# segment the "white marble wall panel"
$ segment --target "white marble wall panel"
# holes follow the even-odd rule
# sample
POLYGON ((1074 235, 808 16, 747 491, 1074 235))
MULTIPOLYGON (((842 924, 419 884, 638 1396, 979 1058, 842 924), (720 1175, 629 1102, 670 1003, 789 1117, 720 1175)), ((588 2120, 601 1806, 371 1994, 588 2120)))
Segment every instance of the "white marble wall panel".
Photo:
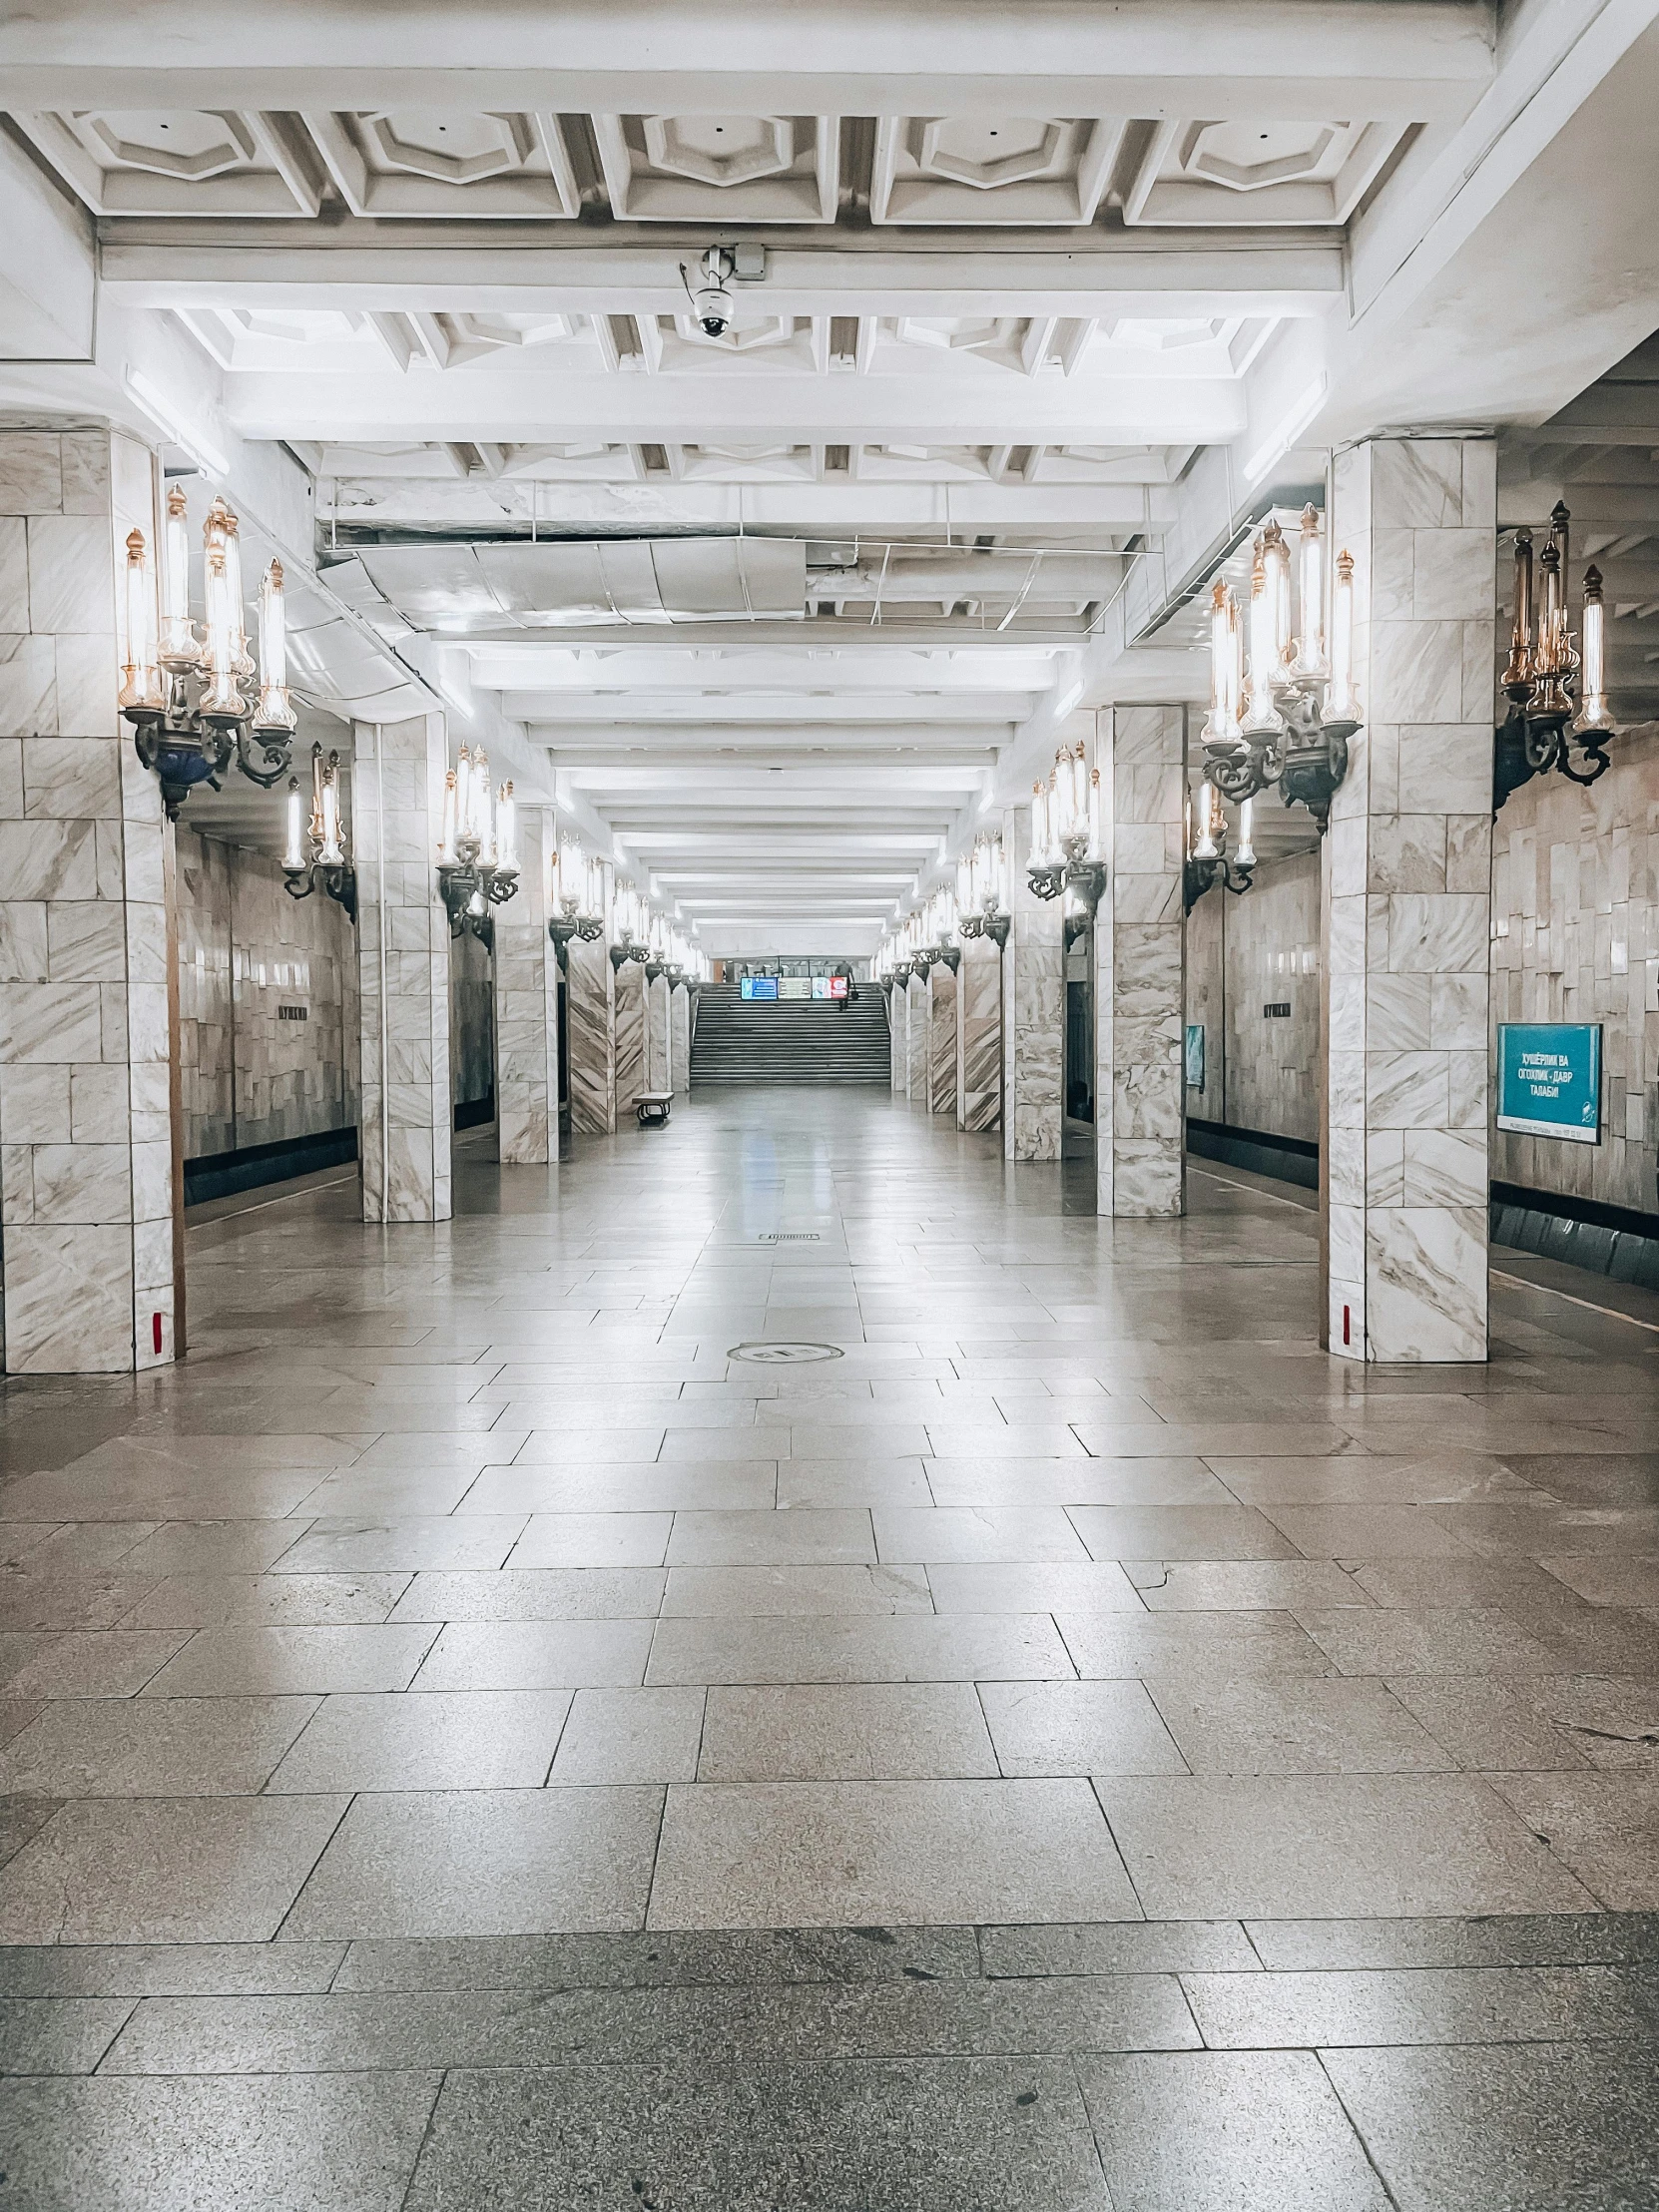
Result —
POLYGON ((643 963, 628 961, 617 974, 615 988, 615 1113, 619 1121, 631 1115, 637 1095, 647 1087, 646 1032, 646 983, 643 963))
POLYGON ((908 1072, 908 993, 902 985, 896 985, 885 992, 889 1033, 892 1090, 901 1095, 907 1092, 908 1072))
POLYGON ((1494 1130, 1493 1179, 1652 1213, 1659 1170, 1659 726, 1648 725, 1622 733, 1609 750, 1615 766, 1593 786, 1581 789, 1556 775, 1534 780, 1509 797, 1494 826, 1493 1047, 1497 1022, 1590 1022, 1602 1025, 1602 1133, 1593 1147, 1494 1130))
POLYGON ((964 941, 958 978, 957 1069, 956 1100, 958 1129, 980 1132, 998 1129, 1001 1119, 1002 1043, 1001 1031, 1001 957, 993 940, 978 938, 964 941))
POLYGON ((1333 481, 1333 545, 1355 556, 1357 674, 1367 725, 1352 746, 1350 774, 1335 801, 1323 857, 1329 1040, 1325 1129, 1330 1350, 1339 1355, 1386 1362, 1469 1363, 1486 1359, 1487 1011, 1491 899, 1490 780, 1494 650, 1495 448, 1485 439, 1378 439, 1339 455, 1333 481))
POLYGON ((597 1136, 614 1133, 617 1125, 615 977, 606 940, 570 942, 567 997, 569 1068, 573 1132, 597 1136))
POLYGON ((1095 923, 1096 1157, 1098 1211, 1122 1217, 1163 1218, 1184 1212, 1185 1106, 1184 1080, 1185 966, 1182 882, 1186 711, 1181 705, 1140 705, 1101 710, 1095 751, 1110 841, 1109 881, 1095 923))
POLYGON ((356 1118, 356 1083, 348 1041, 355 1043, 356 954, 351 921, 340 905, 316 892, 297 902, 286 893, 279 864, 269 855, 192 832, 186 816, 177 832, 181 1076, 187 1160, 352 1126, 356 1118))
POLYGON ((449 1022, 450 936, 435 869, 448 754, 444 716, 432 714, 385 725, 358 724, 353 737, 352 822, 359 890, 358 935, 361 1096, 359 1134, 363 1212, 366 1222, 429 1222, 450 1219, 452 1113, 449 1022))
POLYGON ((956 1119, 960 997, 957 976, 942 961, 930 968, 927 987, 928 1043, 928 1105, 930 1113, 956 1119))
POLYGON ((499 1154, 502 1165, 544 1165, 558 1157, 558 971, 555 951, 547 932, 547 888, 556 821, 552 809, 524 808, 519 812, 518 830, 521 871, 518 894, 495 912, 495 962, 496 1102, 499 1154))
POLYGON ((1005 810, 1002 846, 1008 855, 1012 927, 1002 957, 1004 1076, 1004 1154, 1011 1160, 1056 1162, 1061 1158, 1064 990, 1062 902, 1037 900, 1028 889, 1026 867, 1030 846, 1030 808, 1005 810))
POLYGON ((690 1094, 690 1079, 692 1032, 692 990, 688 984, 675 987, 671 1002, 671 1050, 672 1086, 676 1095, 690 1094))
POLYGON ((1321 1036, 1320 900, 1321 872, 1319 853, 1310 850, 1261 863, 1248 893, 1236 898, 1215 887, 1197 903, 1187 921, 1187 1021, 1205 1029, 1205 1086, 1186 1093, 1190 1116, 1317 1143, 1320 1132, 1319 1095, 1321 1036), (1268 1016, 1263 1009, 1288 1004, 1289 1016, 1268 1016))
POLYGON ((177 1272, 173 1120, 170 1080, 174 1022, 167 901, 168 831, 156 783, 137 763, 116 706, 121 656, 115 574, 128 531, 138 525, 154 540, 157 484, 153 455, 125 434, 48 428, 0 433, 0 1210, 5 1366, 10 1373, 113 1373, 174 1359, 183 1283, 177 1272))
POLYGON ((930 1074, 928 1026, 927 981, 912 976, 906 984, 906 1097, 925 1111, 927 1103, 930 1074))
POLYGON ((646 997, 646 1068, 645 1089, 673 1092, 671 985, 664 974, 648 982, 646 997))

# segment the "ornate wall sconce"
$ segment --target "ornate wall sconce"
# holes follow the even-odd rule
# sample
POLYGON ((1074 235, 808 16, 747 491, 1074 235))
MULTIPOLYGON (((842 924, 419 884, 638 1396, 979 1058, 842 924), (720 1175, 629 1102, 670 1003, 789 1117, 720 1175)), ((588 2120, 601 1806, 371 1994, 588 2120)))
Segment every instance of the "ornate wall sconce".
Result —
POLYGON ((1299 569, 1300 633, 1294 629, 1291 553, 1278 522, 1269 522, 1254 540, 1247 654, 1233 590, 1218 577, 1211 602, 1212 701, 1202 734, 1209 777, 1226 798, 1239 804, 1278 784, 1285 805, 1305 805, 1325 834, 1332 799, 1348 772, 1349 742, 1362 726, 1353 678, 1354 606, 1353 559, 1346 551, 1337 557, 1328 645, 1325 627, 1325 553, 1319 512, 1310 504, 1302 513, 1299 569))
POLYGON ((338 752, 330 752, 324 760, 320 743, 312 749, 312 789, 308 824, 304 819, 302 797, 297 779, 290 779, 286 804, 286 833, 282 863, 285 890, 297 900, 319 890, 342 906, 354 924, 357 913, 357 887, 354 867, 346 850, 339 817, 338 752))
POLYGON ((643 901, 633 884, 617 884, 613 903, 614 918, 618 941, 612 944, 609 955, 614 970, 618 973, 630 961, 644 965, 650 959, 650 946, 647 938, 649 926, 643 901))
POLYGON ((1186 806, 1186 851, 1183 883, 1184 907, 1188 913, 1213 885, 1219 882, 1225 891, 1240 896, 1252 886, 1257 857, 1253 847, 1253 800, 1248 798, 1239 804, 1239 845, 1235 854, 1228 855, 1229 828, 1217 789, 1207 780, 1200 787, 1196 812, 1190 796, 1186 806))
POLYGON ((1101 836, 1099 772, 1088 770, 1084 745, 1080 741, 1073 751, 1059 750, 1047 784, 1033 786, 1031 851, 1027 869, 1029 887, 1035 896, 1048 901, 1066 892, 1092 916, 1107 885, 1108 873, 1101 836))
POLYGON ((437 858, 440 893, 448 916, 452 938, 468 932, 488 947, 493 947, 492 907, 509 901, 517 892, 519 871, 516 847, 516 809, 510 780, 492 800, 487 757, 481 748, 474 757, 463 745, 457 767, 446 776, 441 842, 437 858))
POLYGON ((158 640, 156 590, 145 533, 137 528, 127 538, 125 655, 118 709, 134 728, 136 753, 158 779, 169 821, 176 821, 191 792, 204 783, 214 790, 232 763, 259 788, 271 790, 288 770, 295 719, 286 688, 283 581, 280 563, 273 559, 261 584, 261 664, 251 658, 244 630, 238 518, 217 495, 204 525, 206 621, 201 641, 189 610, 189 552, 185 493, 176 483, 169 494, 162 569, 162 615, 158 640), (258 681, 257 698, 242 688, 258 681))
POLYGON ((548 904, 553 913, 547 927, 560 971, 568 973, 569 946, 572 941, 596 942, 604 934, 602 865, 586 855, 576 839, 560 839, 556 845, 550 872, 548 904))
POLYGON ((1008 940, 1011 918, 1007 908, 1003 850, 1000 834, 977 837, 970 854, 958 861, 957 902, 958 911, 957 932, 963 938, 986 937, 1001 949, 1008 940))
POLYGON ((1591 785, 1611 766, 1604 743, 1618 731, 1606 698, 1606 621, 1602 577, 1593 562, 1583 571, 1581 633, 1568 629, 1567 591, 1570 511, 1559 501, 1551 513, 1549 538, 1538 560, 1542 602, 1534 613, 1532 533, 1525 529, 1515 531, 1514 613, 1510 657, 1500 681, 1510 709, 1494 734, 1493 817, 1518 787, 1553 768, 1575 784, 1591 785), (1581 638, 1582 653, 1574 648, 1575 634, 1581 638))

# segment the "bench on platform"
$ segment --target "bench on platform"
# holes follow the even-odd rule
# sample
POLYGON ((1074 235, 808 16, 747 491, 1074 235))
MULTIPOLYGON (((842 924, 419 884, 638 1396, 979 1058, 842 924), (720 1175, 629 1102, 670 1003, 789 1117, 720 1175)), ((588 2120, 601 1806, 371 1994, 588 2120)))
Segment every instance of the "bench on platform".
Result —
POLYGON ((635 1095, 634 1104, 639 1125, 643 1127, 651 1123, 666 1125, 669 1120, 674 1094, 670 1091, 652 1091, 635 1095))

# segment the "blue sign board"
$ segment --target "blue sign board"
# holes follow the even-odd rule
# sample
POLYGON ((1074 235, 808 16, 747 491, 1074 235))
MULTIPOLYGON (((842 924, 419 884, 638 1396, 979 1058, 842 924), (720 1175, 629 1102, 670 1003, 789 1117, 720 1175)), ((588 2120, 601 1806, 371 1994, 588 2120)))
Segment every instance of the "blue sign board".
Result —
POLYGON ((1204 1024, 1188 1023, 1185 1032, 1185 1083, 1188 1088, 1204 1090, 1206 1082, 1206 1033, 1204 1024))
POLYGON ((744 976, 741 981, 741 996, 745 999, 777 999, 779 995, 779 981, 777 977, 765 976, 744 976))
POLYGON ((1496 1126, 1503 1130, 1592 1144, 1600 1142, 1601 1027, 1597 1024, 1502 1024, 1498 1028, 1498 1096, 1496 1126))

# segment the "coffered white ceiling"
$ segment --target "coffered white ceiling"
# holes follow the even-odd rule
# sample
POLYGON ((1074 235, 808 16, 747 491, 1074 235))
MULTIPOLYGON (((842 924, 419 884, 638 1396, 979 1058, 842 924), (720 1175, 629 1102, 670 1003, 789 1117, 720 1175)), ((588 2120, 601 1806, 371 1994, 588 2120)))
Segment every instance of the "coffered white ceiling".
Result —
MULTIPOLYGON (((0 405, 103 404, 223 468, 234 494, 280 505, 329 588, 394 654, 444 641, 456 727, 477 698, 524 722, 560 790, 593 808, 686 910, 717 926, 864 929, 1048 750, 1069 712, 1117 697, 1198 696, 1203 663, 1176 626, 1136 647, 1145 609, 1188 585, 1214 534, 1282 474, 1318 468, 1293 437, 1435 419, 1438 352, 1464 346, 1455 419, 1543 419, 1646 332, 1629 246, 1570 349, 1536 326, 1461 331, 1469 259, 1570 125, 1591 150, 1610 135, 1591 113, 1603 83, 1636 88, 1648 0, 1615 11, 1523 0, 844 0, 832 11, 606 0, 464 9, 446 0, 252 11, 223 0, 53 0, 0 26, 0 405), (747 248, 728 329, 702 329, 688 296, 707 247, 747 248)), ((1518 298, 1549 282, 1597 282, 1596 241, 1550 251, 1557 202, 1511 225, 1518 298)))

